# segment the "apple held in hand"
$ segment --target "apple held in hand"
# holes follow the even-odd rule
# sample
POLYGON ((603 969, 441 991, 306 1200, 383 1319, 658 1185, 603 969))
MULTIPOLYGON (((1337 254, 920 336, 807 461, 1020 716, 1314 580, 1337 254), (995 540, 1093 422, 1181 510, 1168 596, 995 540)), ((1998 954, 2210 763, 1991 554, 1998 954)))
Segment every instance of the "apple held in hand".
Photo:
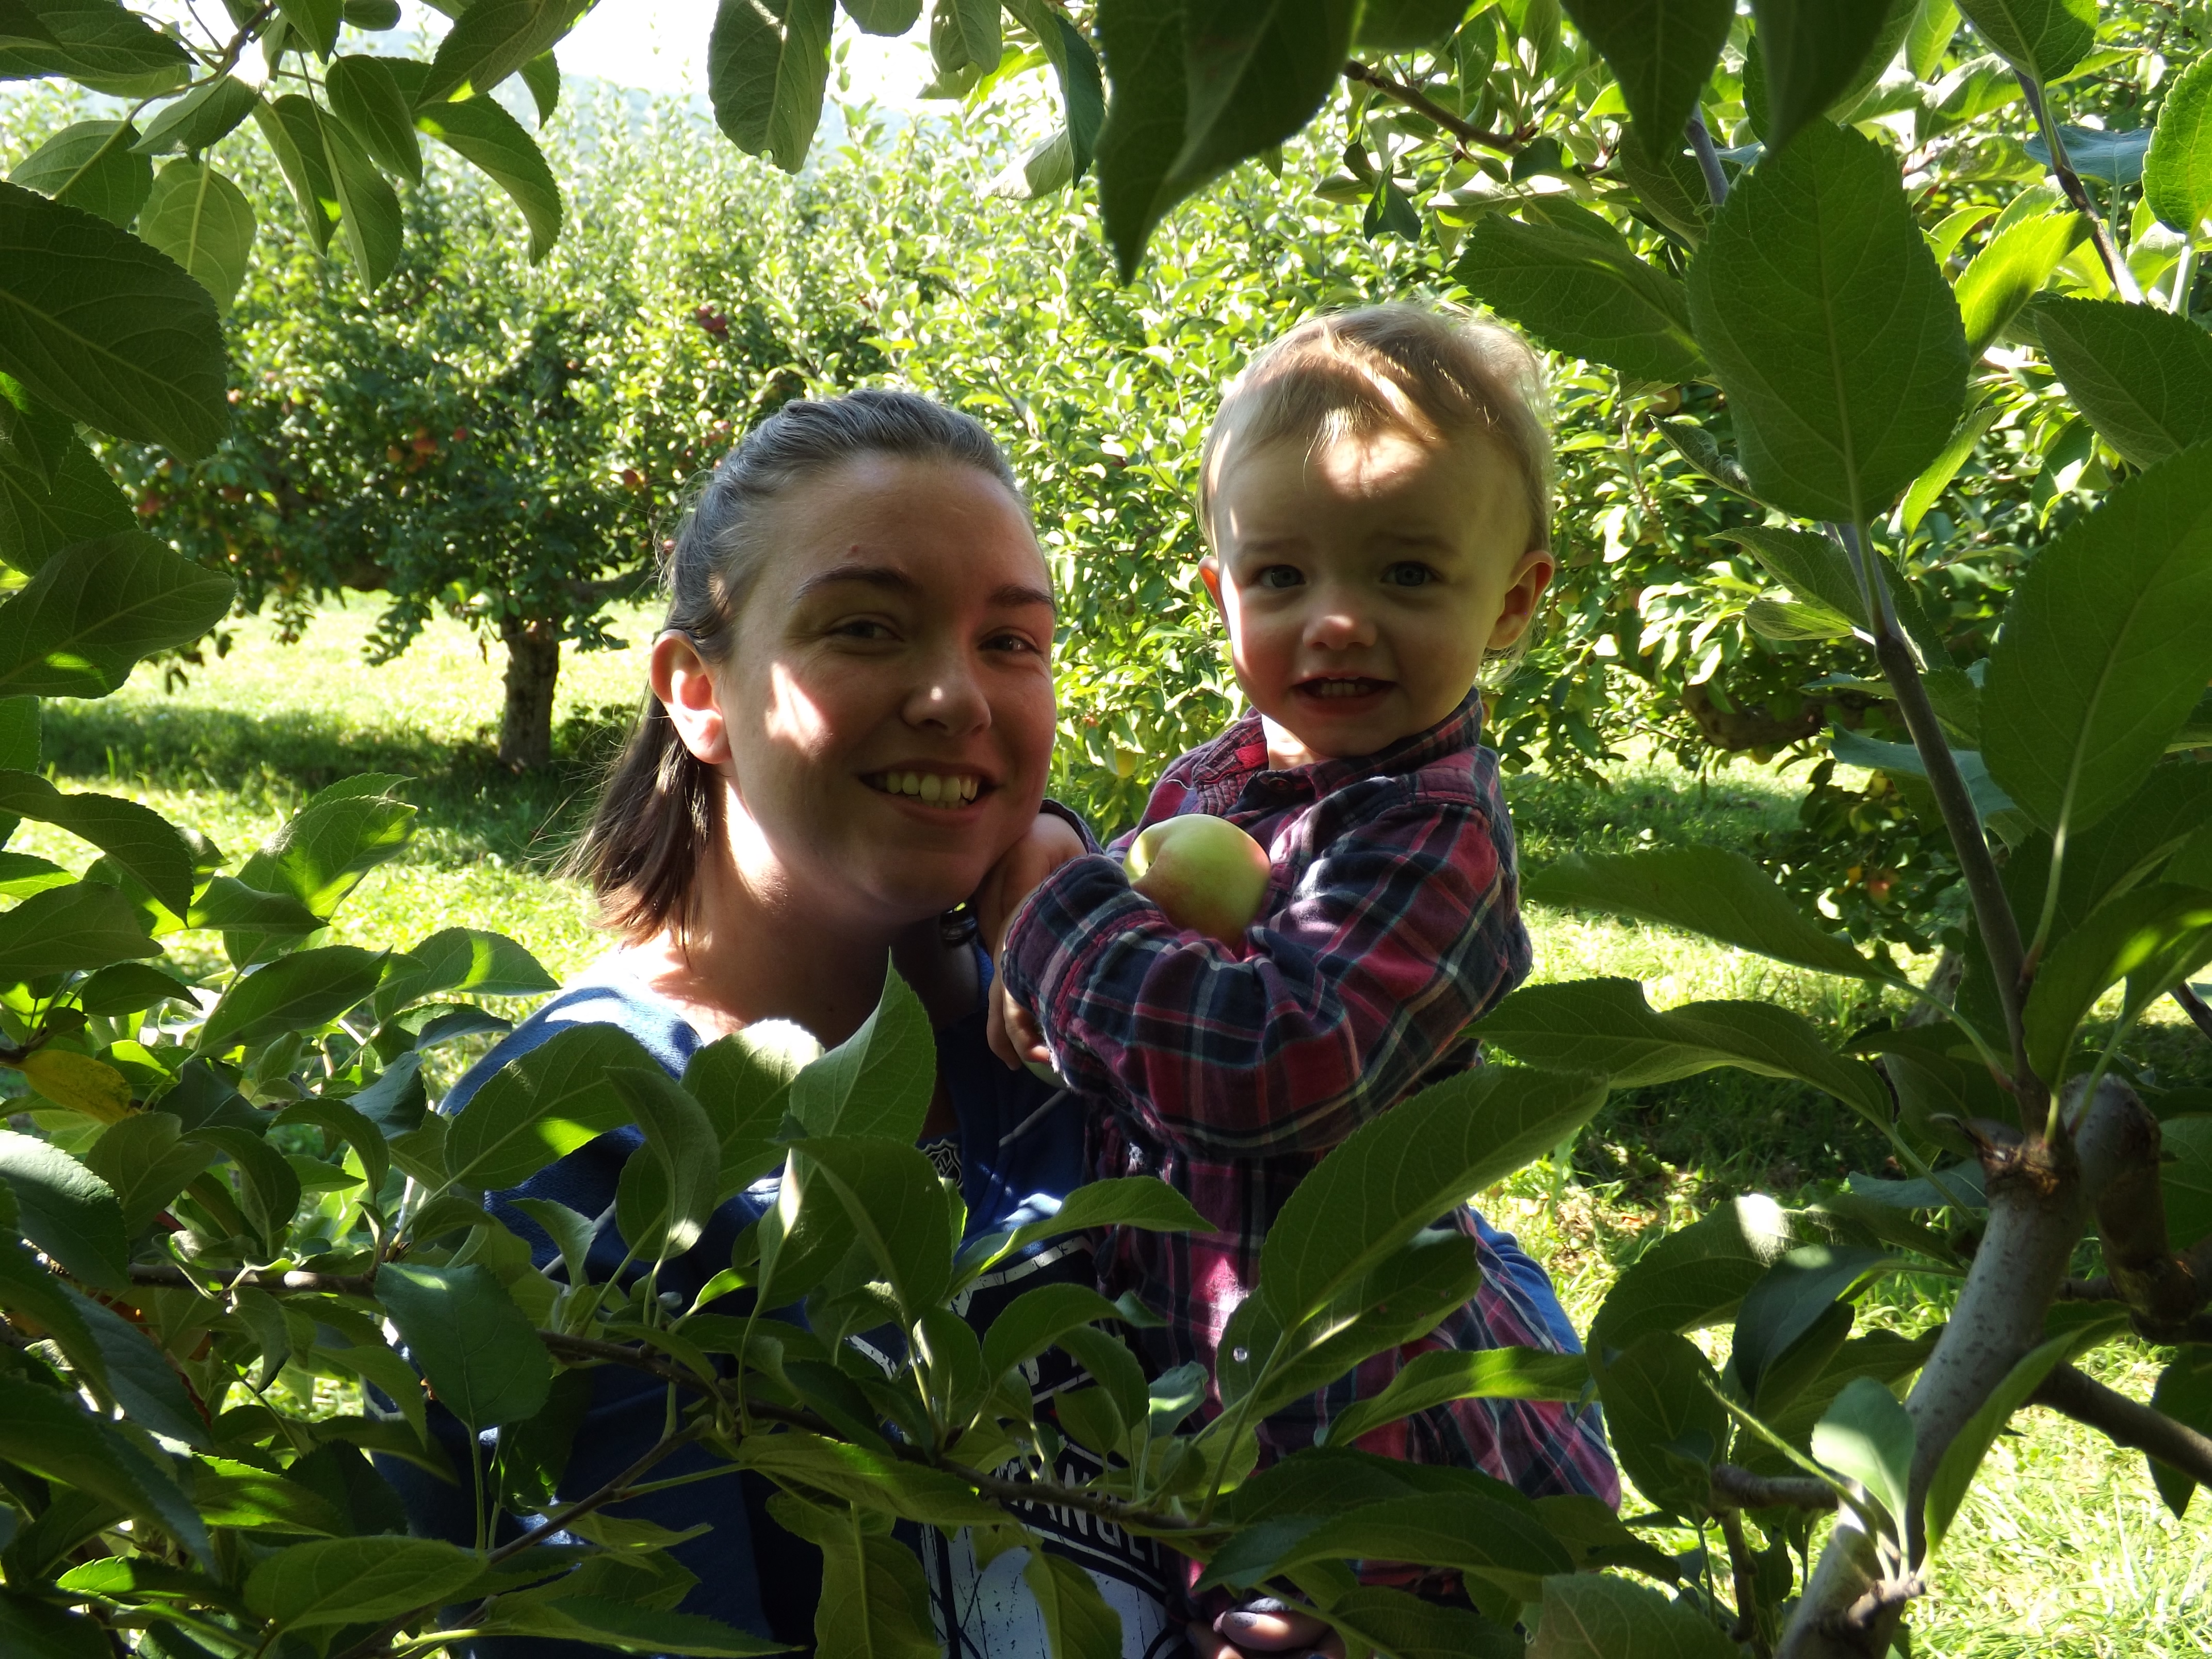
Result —
POLYGON ((1159 905, 1173 924, 1236 945, 1261 908, 1271 873, 1268 852, 1239 828, 1222 818, 1190 813, 1164 820, 1141 831, 1131 847, 1125 862, 1134 888, 1159 905))

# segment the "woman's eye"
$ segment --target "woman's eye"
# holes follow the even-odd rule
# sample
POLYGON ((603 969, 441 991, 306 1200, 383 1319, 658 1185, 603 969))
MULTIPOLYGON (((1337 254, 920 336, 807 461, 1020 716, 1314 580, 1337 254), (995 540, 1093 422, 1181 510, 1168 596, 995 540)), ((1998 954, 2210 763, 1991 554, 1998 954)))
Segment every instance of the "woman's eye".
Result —
POLYGON ((1436 573, 1425 564, 1413 561, 1402 561, 1389 566, 1384 574, 1383 580, 1388 585, 1413 587, 1427 585, 1436 580, 1436 573))
POLYGON ((893 637, 892 630, 886 623, 872 619, 852 619, 835 624, 828 632, 834 637, 871 641, 889 640, 893 637))
POLYGON ((1303 573, 1294 567, 1285 564, 1263 568, 1255 576, 1254 585, 1261 588, 1285 589, 1294 587, 1304 583, 1303 573))
POLYGON ((1009 633, 992 636, 984 642, 987 649, 1018 653, 1030 653, 1037 652, 1039 648, 1036 642, 1025 636, 1016 633, 1009 633))

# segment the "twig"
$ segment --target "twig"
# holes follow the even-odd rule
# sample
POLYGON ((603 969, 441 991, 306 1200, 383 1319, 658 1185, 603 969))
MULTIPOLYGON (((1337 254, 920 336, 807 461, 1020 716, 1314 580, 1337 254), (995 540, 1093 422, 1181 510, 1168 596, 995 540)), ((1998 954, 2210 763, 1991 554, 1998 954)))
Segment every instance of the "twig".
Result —
POLYGON ((2201 1033, 2209 1039, 2212 1039, 2212 1005, 2209 1005, 2186 983, 2176 986, 2172 994, 2176 1002, 2181 1006, 2201 1033))
POLYGON ((374 1295, 374 1274, 333 1274, 294 1270, 279 1271, 251 1269, 211 1271, 204 1280, 194 1277, 180 1267, 161 1264, 132 1263, 127 1268, 131 1283, 154 1287, 180 1288, 206 1291, 210 1284, 218 1290, 254 1288, 274 1291, 318 1292, 363 1297, 374 1295))
POLYGON ((2201 1484, 2212 1488, 2212 1438, 2092 1379, 2071 1365, 2062 1364, 2052 1370, 2030 1398, 2030 1403, 2045 1407, 2100 1431, 2118 1444, 2142 1451, 2201 1484))
POLYGON ((2142 303, 2144 295, 2130 269, 2113 246, 2105 225, 2068 157, 2057 124, 2051 118, 2041 87, 2033 76, 2022 70, 2015 73, 2051 155, 2051 167, 2069 204, 2082 215, 2100 258, 2113 286, 2128 303, 2142 303))
POLYGON ((1535 133, 1534 123, 1525 123, 1506 134, 1480 128, 1455 115, 1417 89, 1355 60, 1347 60, 1343 71, 1346 80, 1369 86, 1428 118, 1463 143, 1478 144, 1510 156, 1517 153, 1535 133))
POLYGON ((1737 1466, 1724 1463, 1715 1466, 1711 1474, 1711 1496, 1715 1510, 1789 1507, 1820 1510, 1835 1509, 1838 1500, 1835 1491, 1826 1483, 1812 1477, 1765 1477, 1737 1466))
POLYGON ((1756 1566, 1745 1536, 1740 1510, 1721 1509, 1717 1515, 1729 1553, 1737 1617, 1730 1638, 1750 1647, 1754 1659, 1769 1659, 1771 1650, 1761 1628, 1756 1590, 1756 1566))

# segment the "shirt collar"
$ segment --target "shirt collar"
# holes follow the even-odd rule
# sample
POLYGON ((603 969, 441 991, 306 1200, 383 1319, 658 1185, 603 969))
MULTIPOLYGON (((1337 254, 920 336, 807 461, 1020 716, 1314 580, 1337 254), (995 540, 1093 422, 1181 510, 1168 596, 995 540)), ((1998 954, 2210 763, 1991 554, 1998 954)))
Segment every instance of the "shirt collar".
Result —
POLYGON ((1248 711, 1194 756, 1188 775, 1193 786, 1204 786, 1236 781, 1249 782, 1265 776, 1304 786, 1318 798, 1359 777, 1413 772, 1447 757, 1476 749, 1481 738, 1483 707, 1480 689, 1472 689, 1460 705, 1434 726, 1400 739, 1374 755, 1321 760, 1302 767, 1273 771, 1269 768, 1264 726, 1257 711, 1248 711))

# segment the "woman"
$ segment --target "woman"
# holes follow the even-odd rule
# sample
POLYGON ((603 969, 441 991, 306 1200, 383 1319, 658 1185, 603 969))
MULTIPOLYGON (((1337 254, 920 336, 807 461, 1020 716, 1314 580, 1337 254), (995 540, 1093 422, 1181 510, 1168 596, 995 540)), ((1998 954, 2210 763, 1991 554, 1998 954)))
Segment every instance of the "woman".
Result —
MULTIPOLYGON (((961 1187, 972 1235, 1033 1218, 1083 1179, 1074 1115, 1037 1115, 1053 1091, 988 1053, 981 1007, 988 957, 941 919, 977 892, 1009 848, 1079 835, 1040 805, 1054 734, 1053 606, 1047 572, 1011 471, 976 422, 908 393, 866 392, 785 407, 719 467, 685 521, 670 556, 668 621, 650 656, 651 697, 572 862, 592 884, 618 947, 518 1028, 449 1093, 442 1109, 456 1113, 498 1068, 574 1022, 605 1022, 625 1029, 674 1074, 703 1042, 767 1020, 793 1021, 830 1046, 853 1034, 879 1000, 888 957, 920 994, 937 1030, 939 1071, 924 1145, 961 1187)), ((698 1578, 683 1607, 787 1641, 811 1642, 820 1557, 767 1516, 765 1484, 750 1475, 673 1488, 621 1507, 623 1516, 714 1529, 672 1552, 698 1578)), ((1018 1583, 1018 1555, 979 1569, 963 1540, 920 1539, 949 1655, 1042 1655, 1042 1616, 1018 1583)), ((1174 1563, 1149 1541, 1086 1524, 1056 1538, 1042 1514, 1031 1522, 1091 1571, 1123 1619, 1125 1656, 1158 1659, 1185 1650, 1164 1607, 1174 1563)), ((625 1466, 661 1431, 663 1393, 649 1378, 594 1371, 561 1492, 588 1492, 625 1466)), ((606 1215, 635 1130, 603 1136, 495 1201, 495 1212, 548 1263, 556 1252, 517 1199, 552 1199, 589 1218, 606 1215)), ((980 1331, 1005 1301, 1050 1277, 1092 1282, 1087 1255, 1060 1246, 1030 1253, 980 1285, 966 1313, 980 1331)), ((661 1271, 658 1288, 690 1298, 721 1267, 760 1203, 744 1194, 724 1207, 696 1249, 661 1271)), ((408 1480, 416 1529, 471 1536, 466 1492, 408 1480)), ((574 1645, 488 1639, 483 1655, 574 1654, 574 1645)), ((623 1248, 608 1224, 592 1251, 595 1278, 617 1271, 623 1248)), ((710 1465, 700 1455, 661 1466, 656 1479, 710 1465)), ((457 1468, 467 1451, 459 1425, 443 1418, 457 1468)), ((1039 1394, 1070 1378, 1045 1374, 1039 1394)))

